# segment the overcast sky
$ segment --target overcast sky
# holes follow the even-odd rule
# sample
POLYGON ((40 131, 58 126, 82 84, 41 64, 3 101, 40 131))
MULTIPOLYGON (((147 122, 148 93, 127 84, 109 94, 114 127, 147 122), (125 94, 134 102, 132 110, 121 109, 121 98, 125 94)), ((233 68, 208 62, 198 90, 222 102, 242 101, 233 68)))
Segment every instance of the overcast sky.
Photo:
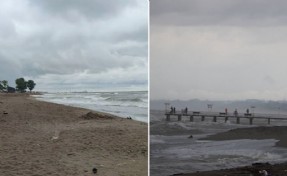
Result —
POLYGON ((147 56, 148 44, 148 3, 146 0, 24 0, 0 0, 0 80, 8 80, 10 85, 14 86, 15 79, 22 76, 26 79, 32 79, 37 83, 36 90, 61 91, 88 90, 147 90, 148 74, 148 60, 147 56))
POLYGON ((151 69, 151 99, 180 99, 184 100, 198 98, 198 99, 221 100, 255 99, 274 100, 283 100, 287 99, 287 1, 281 0, 275 0, 271 1, 265 0, 172 0, 151 0, 151 19, 151 69))

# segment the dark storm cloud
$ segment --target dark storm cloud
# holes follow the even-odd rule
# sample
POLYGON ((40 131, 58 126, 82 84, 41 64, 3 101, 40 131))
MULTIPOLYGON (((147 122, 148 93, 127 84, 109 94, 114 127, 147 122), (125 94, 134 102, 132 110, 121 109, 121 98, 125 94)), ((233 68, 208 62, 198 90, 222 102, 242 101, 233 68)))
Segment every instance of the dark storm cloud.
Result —
MULTIPOLYGON (((111 1, 89 0, 78 1, 74 0, 14 0, 16 1, 2 0, 0 4, 0 65, 12 66, 15 71, 13 76, 23 76, 29 78, 34 79, 42 84, 51 83, 60 85, 63 78, 67 79, 69 77, 74 80, 69 85, 75 84, 80 81, 73 75, 81 75, 78 79, 86 80, 87 85, 98 85, 101 79, 106 79, 107 82, 115 82, 119 85, 131 83, 133 79, 129 79, 124 76, 118 76, 117 74, 125 75, 132 70, 135 77, 138 76, 141 81, 133 81, 136 82, 145 82, 141 86, 147 89, 147 6, 147 1, 141 0, 125 0, 111 1), (59 80, 58 82, 47 80, 56 78, 59 80), (92 82, 88 81, 88 77, 92 82)), ((2 68, 0 71, 1 79, 9 79, 9 83, 14 82, 14 78, 2 68)), ((39 83, 36 87, 40 87, 39 83)))
POLYGON ((229 25, 258 26, 278 25, 287 24, 287 1, 281 0, 268 1, 256 0, 212 0, 166 0, 151 0, 151 21, 153 25, 224 25, 229 25))

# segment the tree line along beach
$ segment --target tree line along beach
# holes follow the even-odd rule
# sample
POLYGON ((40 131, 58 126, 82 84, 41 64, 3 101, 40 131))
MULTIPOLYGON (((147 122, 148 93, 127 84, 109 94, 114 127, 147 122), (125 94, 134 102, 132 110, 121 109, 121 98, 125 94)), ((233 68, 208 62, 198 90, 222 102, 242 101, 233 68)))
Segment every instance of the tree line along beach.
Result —
POLYGON ((65 175, 94 175, 94 170, 99 175, 147 175, 148 142, 147 123, 121 118, 114 115, 93 111, 86 109, 45 102, 37 100, 26 93, 16 93, 10 94, 4 93, 0 93, 0 136, 1 140, 0 147, 0 170, 3 175, 22 175, 26 176, 35 175, 56 175, 60 176, 65 175))
POLYGON ((15 93, 16 91, 18 92, 22 92, 20 93, 26 92, 26 89, 29 89, 30 93, 31 93, 34 88, 35 88, 36 84, 34 81, 35 80, 30 80, 26 81, 25 79, 21 77, 22 78, 18 78, 15 80, 16 88, 10 86, 8 81, 7 80, 3 80, 1 81, 0 79, 0 92, 15 93))

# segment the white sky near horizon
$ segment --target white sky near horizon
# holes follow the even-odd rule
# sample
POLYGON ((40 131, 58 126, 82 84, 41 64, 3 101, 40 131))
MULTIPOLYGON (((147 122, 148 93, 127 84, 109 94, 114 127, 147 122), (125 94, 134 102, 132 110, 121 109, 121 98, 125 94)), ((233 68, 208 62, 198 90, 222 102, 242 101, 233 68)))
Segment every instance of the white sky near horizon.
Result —
POLYGON ((151 100, 161 99, 172 100, 204 99, 215 100, 235 100, 252 99, 275 100, 283 100, 287 99, 287 20, 287 1, 278 0, 272 1, 268 1, 252 0, 248 1, 240 0, 179 0, 175 1, 169 0, 152 0, 150 6, 151 10, 150 41, 150 79, 151 77, 150 90, 151 100))
POLYGON ((83 0, 79 1, 75 0, 0 0, 0 80, 8 80, 10 85, 14 87, 16 78, 23 77, 26 79, 33 79, 37 84, 35 90, 40 91, 102 91, 125 90, 148 90, 148 2, 145 0, 83 0))

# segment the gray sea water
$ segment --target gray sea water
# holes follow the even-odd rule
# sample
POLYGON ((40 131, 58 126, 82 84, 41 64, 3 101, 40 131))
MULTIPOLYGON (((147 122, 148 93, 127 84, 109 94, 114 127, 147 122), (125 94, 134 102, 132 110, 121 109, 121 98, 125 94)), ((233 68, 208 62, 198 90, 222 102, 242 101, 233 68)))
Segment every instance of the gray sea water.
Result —
MULTIPOLYGON (((201 122, 199 118, 193 122, 189 122, 189 119, 184 119, 179 123, 175 117, 171 122, 165 121, 164 111, 156 110, 151 110, 150 117, 151 122, 150 129, 151 133, 150 140, 150 162, 151 176, 165 176, 177 173, 187 173, 199 171, 213 170, 233 167, 250 165, 255 162, 265 162, 276 163, 284 161, 287 161, 287 149, 285 148, 274 147, 277 140, 273 139, 259 140, 252 140, 248 139, 236 140, 216 141, 198 140, 208 135, 226 131, 237 128, 242 128, 267 125, 267 122, 258 120, 252 126, 248 125, 248 121, 240 121, 243 123, 239 125, 232 120, 225 123, 223 119, 213 123, 211 118, 206 118, 206 121, 201 122), (192 134, 194 138, 187 138, 192 134)), ((273 121, 271 125, 287 125, 287 123, 283 121, 273 121)))
POLYGON ((45 93, 42 95, 36 95, 35 97, 40 100, 50 102, 61 104, 89 109, 97 111, 105 112, 119 116, 125 118, 129 116, 136 120, 144 122, 148 122, 148 95, 147 91, 128 91, 124 92, 79 92, 45 93))

